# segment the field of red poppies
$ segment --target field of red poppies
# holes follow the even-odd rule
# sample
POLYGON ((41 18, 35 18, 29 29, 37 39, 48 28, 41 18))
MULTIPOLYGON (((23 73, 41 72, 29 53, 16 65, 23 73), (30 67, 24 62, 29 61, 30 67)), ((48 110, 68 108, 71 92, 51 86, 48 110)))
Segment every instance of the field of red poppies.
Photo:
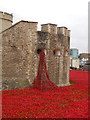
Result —
POLYGON ((61 87, 57 90, 53 91, 42 92, 36 89, 31 88, 31 89, 10 90, 2 91, 2 117, 5 118, 88 118, 88 94, 90 97, 90 93, 88 93, 88 74, 90 74, 86 71, 76 71, 72 70, 74 71, 70 71, 70 76, 71 86, 61 87))

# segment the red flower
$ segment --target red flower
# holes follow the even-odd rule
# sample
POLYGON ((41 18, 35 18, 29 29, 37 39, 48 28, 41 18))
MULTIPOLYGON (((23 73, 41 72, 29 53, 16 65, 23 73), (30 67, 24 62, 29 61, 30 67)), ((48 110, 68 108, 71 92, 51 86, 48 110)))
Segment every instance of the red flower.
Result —
POLYGON ((2 91, 2 117, 5 118, 87 118, 88 116, 88 81, 87 72, 74 71, 70 71, 70 79, 74 81, 75 83, 69 86, 64 87, 60 87, 58 90, 52 91, 47 91, 42 92, 36 89, 30 88, 32 89, 28 89, 10 90, 6 90, 2 91))

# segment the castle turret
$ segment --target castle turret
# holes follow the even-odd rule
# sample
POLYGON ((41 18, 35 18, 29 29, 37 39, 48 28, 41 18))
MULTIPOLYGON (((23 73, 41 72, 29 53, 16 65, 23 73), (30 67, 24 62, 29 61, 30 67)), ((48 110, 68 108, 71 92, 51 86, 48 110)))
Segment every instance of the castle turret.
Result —
POLYGON ((49 23, 47 24, 42 24, 41 27, 41 31, 43 32, 47 32, 53 34, 57 34, 57 26, 58 25, 49 23))
POLYGON ((12 26, 13 18, 12 14, 11 14, 4 12, 0 12, 0 33, 5 30, 12 26))
POLYGON ((71 30, 68 30, 68 37, 70 37, 70 34, 71 30))
POLYGON ((57 30, 58 35, 59 34, 63 34, 64 36, 68 36, 68 31, 67 27, 58 27, 57 30))

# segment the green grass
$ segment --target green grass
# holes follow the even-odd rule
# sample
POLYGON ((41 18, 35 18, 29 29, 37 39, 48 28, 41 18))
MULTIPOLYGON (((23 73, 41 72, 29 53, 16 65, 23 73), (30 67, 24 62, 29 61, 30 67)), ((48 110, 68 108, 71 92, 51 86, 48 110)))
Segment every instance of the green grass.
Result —
POLYGON ((70 84, 73 85, 71 84, 75 84, 75 82, 70 80, 70 84))

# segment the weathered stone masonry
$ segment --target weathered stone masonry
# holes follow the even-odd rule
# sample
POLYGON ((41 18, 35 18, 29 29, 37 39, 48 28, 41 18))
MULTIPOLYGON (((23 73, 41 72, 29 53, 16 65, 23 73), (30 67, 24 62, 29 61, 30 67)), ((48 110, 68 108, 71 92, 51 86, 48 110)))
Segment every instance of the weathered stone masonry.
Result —
POLYGON ((44 50, 46 55, 47 67, 48 71, 51 81, 52 81, 59 86, 65 85, 69 85, 69 59, 70 39, 70 31, 65 27, 57 27, 57 25, 48 23, 49 24, 45 24, 41 25, 41 31, 37 31, 37 24, 39 23, 35 22, 21 21, 12 26, 2 32, 1 31, 2 39, 2 88, 5 89, 25 88, 28 88, 33 81, 37 74, 38 65, 39 59, 39 55, 40 51, 44 50))

